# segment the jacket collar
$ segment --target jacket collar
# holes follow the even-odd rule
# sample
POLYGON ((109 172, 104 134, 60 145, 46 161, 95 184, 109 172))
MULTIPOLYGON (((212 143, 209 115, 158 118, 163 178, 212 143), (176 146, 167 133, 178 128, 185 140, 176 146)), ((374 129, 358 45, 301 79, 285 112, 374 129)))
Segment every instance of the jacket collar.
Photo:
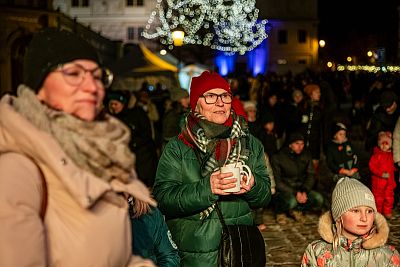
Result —
MULTIPOLYGON (((379 247, 385 245, 387 241, 389 234, 389 227, 385 218, 381 214, 377 212, 375 215, 374 223, 376 227, 376 231, 366 238, 360 238, 361 242, 354 239, 352 247, 357 247, 357 242, 361 243, 364 249, 371 249, 379 247)), ((329 243, 333 243, 334 234, 333 229, 334 226, 332 216, 330 210, 320 217, 318 227, 318 231, 322 239, 329 243)), ((340 243, 342 246, 344 241, 348 246, 348 241, 340 240, 340 243)))

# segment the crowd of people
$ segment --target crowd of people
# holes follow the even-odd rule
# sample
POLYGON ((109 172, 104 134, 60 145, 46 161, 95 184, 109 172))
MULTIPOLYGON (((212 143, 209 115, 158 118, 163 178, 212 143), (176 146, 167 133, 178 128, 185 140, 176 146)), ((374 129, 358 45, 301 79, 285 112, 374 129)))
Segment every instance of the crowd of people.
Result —
POLYGON ((338 72, 322 73, 305 72, 295 75, 270 73, 254 77, 229 75, 225 78, 214 72, 206 71, 191 80, 189 92, 180 88, 163 89, 159 83, 152 92, 145 84, 137 93, 112 87, 113 75, 103 64, 92 46, 72 33, 48 28, 35 35, 26 52, 24 67, 24 80, 15 96, 7 95, 0 100, 0 259, 0 266, 128 266, 139 267, 162 266, 222 266, 220 247, 224 224, 257 227, 261 231, 269 231, 263 221, 263 209, 268 207, 274 210, 277 224, 286 224, 291 216, 297 223, 304 223, 304 212, 329 210, 321 216, 319 224, 321 239, 310 243, 300 263, 304 266, 400 266, 400 258, 396 249, 387 245, 388 225, 399 199, 398 188, 400 161, 400 126, 398 100, 400 77, 389 73, 375 74, 338 72), (320 169, 323 160, 329 168, 332 187, 322 191, 320 169), (359 152, 353 142, 364 142, 362 147, 368 155, 368 163, 360 162, 359 152))

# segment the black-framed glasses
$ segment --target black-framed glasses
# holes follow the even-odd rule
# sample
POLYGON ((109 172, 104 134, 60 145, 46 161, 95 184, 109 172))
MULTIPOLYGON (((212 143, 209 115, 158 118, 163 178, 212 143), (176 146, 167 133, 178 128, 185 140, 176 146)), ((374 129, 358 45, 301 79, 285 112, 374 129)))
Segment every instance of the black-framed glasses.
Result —
POLYGON ((94 69, 90 70, 85 68, 80 64, 74 63, 75 64, 59 65, 53 72, 60 72, 67 83, 72 86, 78 86, 84 81, 86 73, 90 73, 95 81, 99 86, 103 86, 104 88, 108 88, 112 84, 113 78, 113 73, 109 69, 102 67, 98 67, 94 69))
POLYGON ((228 104, 232 103, 232 98, 231 94, 227 93, 217 94, 211 93, 207 93, 203 95, 202 96, 207 104, 215 104, 218 100, 219 97, 224 104, 228 104))

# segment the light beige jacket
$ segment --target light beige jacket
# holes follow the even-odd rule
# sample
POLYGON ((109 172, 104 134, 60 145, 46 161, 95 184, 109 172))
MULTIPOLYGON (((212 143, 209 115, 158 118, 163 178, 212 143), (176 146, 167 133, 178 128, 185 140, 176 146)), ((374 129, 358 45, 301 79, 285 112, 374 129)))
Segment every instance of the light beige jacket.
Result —
POLYGON ((52 136, 39 130, 15 111, 10 104, 12 97, 4 96, 0 104, 0 267, 29 266, 94 266, 98 267, 105 266, 113 267, 124 266, 154 266, 131 255, 131 229, 126 200, 117 192, 132 194, 136 198, 152 203, 149 193, 143 184, 136 179, 131 184, 124 184, 116 180, 108 183, 77 167, 67 156, 52 136), (44 221, 40 216, 43 192, 43 183, 40 176, 39 167, 46 181, 48 193, 48 201, 44 221))

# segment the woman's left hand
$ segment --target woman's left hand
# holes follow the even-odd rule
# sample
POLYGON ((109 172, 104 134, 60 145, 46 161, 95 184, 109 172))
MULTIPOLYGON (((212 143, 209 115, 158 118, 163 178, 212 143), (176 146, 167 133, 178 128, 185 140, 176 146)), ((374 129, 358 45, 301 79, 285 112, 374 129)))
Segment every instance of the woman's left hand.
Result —
POLYGON ((246 193, 251 190, 251 189, 254 185, 255 184, 254 180, 254 176, 252 175, 251 174, 251 178, 247 186, 247 183, 246 185, 248 177, 247 176, 243 176, 241 182, 241 188, 239 192, 233 193, 234 194, 242 194, 246 193))

